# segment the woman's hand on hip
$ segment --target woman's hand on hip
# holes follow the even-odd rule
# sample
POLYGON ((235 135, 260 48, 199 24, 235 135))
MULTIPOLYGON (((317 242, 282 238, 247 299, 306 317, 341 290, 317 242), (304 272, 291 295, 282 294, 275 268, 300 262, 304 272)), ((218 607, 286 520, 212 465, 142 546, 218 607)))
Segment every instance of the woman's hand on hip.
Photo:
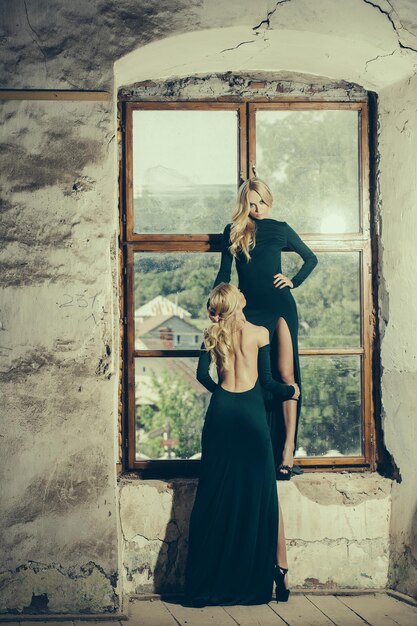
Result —
POLYGON ((287 277, 281 273, 278 273, 274 275, 274 278, 273 283, 275 287, 283 288, 282 287, 288 286, 293 289, 293 284, 291 280, 287 277))
POLYGON ((298 400, 300 396, 300 389, 297 383, 291 383, 294 388, 295 388, 295 392, 291 399, 298 400))

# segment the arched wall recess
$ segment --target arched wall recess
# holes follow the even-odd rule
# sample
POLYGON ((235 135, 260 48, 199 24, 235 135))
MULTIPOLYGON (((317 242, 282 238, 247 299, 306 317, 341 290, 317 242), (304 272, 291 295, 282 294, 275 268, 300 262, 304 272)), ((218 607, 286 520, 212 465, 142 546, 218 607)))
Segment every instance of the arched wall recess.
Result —
POLYGON ((417 61, 417 53, 410 49, 401 47, 395 33, 387 20, 379 20, 372 14, 373 31, 363 33, 361 38, 355 30, 350 36, 348 28, 344 29, 344 34, 333 32, 328 33, 289 29, 267 29, 257 33, 245 26, 202 30, 171 36, 136 49, 114 63, 115 90, 135 82, 210 73, 257 71, 286 71, 324 77, 334 80, 344 80, 359 84, 367 89, 376 91, 412 75, 417 61))

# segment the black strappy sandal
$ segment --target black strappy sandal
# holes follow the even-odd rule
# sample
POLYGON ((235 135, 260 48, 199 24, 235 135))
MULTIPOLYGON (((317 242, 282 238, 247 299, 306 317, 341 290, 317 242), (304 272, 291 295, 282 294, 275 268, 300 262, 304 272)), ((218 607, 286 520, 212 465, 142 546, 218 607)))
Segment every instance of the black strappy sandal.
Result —
POLYGON ((289 569, 276 565, 275 567, 274 578, 276 586, 276 602, 287 602, 290 594, 290 589, 287 589, 284 584, 284 580, 285 576, 289 569))
POLYGON ((290 480, 291 478, 293 467, 287 466, 289 465, 280 464, 277 469, 278 469, 277 480, 290 480))

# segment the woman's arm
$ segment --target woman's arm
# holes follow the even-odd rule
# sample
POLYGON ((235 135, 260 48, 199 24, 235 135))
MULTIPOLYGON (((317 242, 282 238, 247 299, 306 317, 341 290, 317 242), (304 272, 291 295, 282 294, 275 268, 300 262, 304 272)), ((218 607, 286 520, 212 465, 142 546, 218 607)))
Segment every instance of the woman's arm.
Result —
POLYGON ((228 283, 230 282, 233 257, 229 251, 230 241, 230 232, 231 224, 227 224, 225 228, 223 233, 222 242, 221 261, 219 270, 212 287, 213 290, 219 283, 224 282, 228 283))
POLYGON ((298 287, 309 275, 317 264, 318 262, 318 258, 310 248, 306 245, 295 231, 286 222, 287 240, 287 244, 285 249, 296 252, 303 258, 304 262, 302 266, 295 276, 291 279, 294 288, 298 287))
POLYGON ((258 355, 258 374, 260 383, 262 387, 281 397, 284 400, 291 399, 295 392, 295 387, 292 385, 281 384, 272 377, 270 361, 270 345, 269 343, 259 348, 258 355))
POLYGON ((198 363, 197 367, 196 376, 197 380, 209 391, 213 393, 218 386, 218 385, 211 377, 209 373, 209 369, 211 360, 209 352, 205 348, 203 343, 202 345, 198 363))

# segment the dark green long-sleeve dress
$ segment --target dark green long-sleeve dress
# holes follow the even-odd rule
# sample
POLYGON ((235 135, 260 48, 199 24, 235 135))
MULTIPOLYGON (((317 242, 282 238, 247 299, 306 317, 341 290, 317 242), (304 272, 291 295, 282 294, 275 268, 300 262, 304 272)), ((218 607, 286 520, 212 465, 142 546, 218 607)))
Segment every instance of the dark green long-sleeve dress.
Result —
MULTIPOLYGON (((271 360, 272 376, 281 381, 277 366, 278 352, 276 330, 278 319, 282 316, 287 322, 291 336, 294 359, 294 372, 295 382, 300 386, 300 397, 297 403, 297 415, 296 440, 302 403, 302 391, 300 365, 298 350, 298 316, 296 303, 289 286, 280 288, 273 285, 273 275, 282 272, 281 263, 281 251, 294 251, 302 257, 304 262, 297 274, 291 279, 296 289, 309 275, 317 264, 318 260, 316 256, 287 222, 268 218, 253 220, 256 224, 256 238, 255 247, 250 251, 251 259, 248 263, 243 254, 239 253, 236 259, 236 266, 239 282, 239 286, 247 301, 244 313, 248 321, 254 324, 266 327, 269 331, 271 346, 271 360)), ((264 390, 264 398, 271 435, 277 476, 285 439, 285 430, 282 405, 282 400, 269 391, 264 390)), ((230 282, 233 257, 229 251, 231 224, 227 224, 223 234, 221 264, 212 288, 222 282, 230 282)))
POLYGON ((190 606, 249 604, 261 604, 271 602, 276 558, 278 523, 278 498, 271 440, 265 409, 262 388, 272 391, 282 399, 289 398, 294 394, 294 387, 273 380, 270 368, 270 346, 267 344, 258 350, 258 378, 253 388, 242 392, 230 392, 213 381, 209 374, 210 353, 201 350, 196 377, 212 394, 205 418, 202 432, 200 474, 189 526, 189 535, 183 604, 190 606))

